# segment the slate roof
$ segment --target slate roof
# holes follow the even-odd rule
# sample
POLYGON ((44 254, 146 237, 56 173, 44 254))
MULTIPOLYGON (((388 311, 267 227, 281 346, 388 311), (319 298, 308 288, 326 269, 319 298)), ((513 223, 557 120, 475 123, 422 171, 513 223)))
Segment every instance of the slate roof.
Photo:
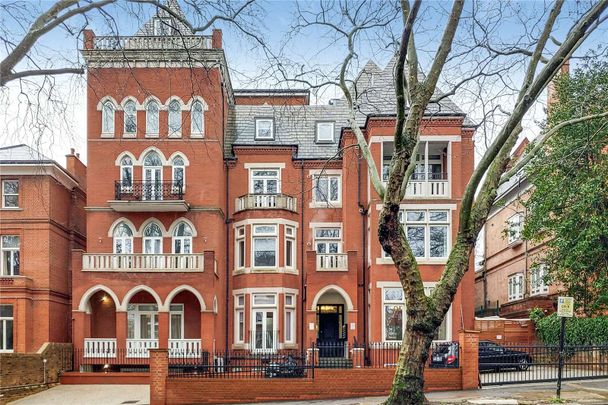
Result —
POLYGON ((9 146, 0 148, 0 164, 12 164, 35 163, 56 163, 51 159, 34 149, 24 144, 9 146))
MULTIPOLYGON (((233 147, 244 146, 297 146, 297 151, 295 157, 301 159, 327 159, 338 153, 338 141, 343 127, 347 127, 348 109, 345 98, 335 100, 329 105, 280 106, 263 105, 259 106, 241 105, 231 106, 228 112, 228 121, 224 154, 228 157, 233 156, 233 147), (255 118, 266 118, 273 117, 275 124, 275 140, 255 140, 255 118), (315 143, 317 121, 335 121, 334 138, 335 144, 323 144, 315 143)), ((394 116, 396 112, 393 72, 396 59, 394 57, 384 69, 380 69, 374 62, 368 61, 355 80, 359 103, 358 124, 363 127, 368 116, 394 116)), ((427 115, 448 116, 461 116, 465 117, 464 126, 472 126, 473 124, 459 107, 447 97, 438 102, 429 105, 427 115)), ((436 91, 435 97, 440 97, 443 93, 436 91)))
MULTIPOLYGON (((194 33, 183 23, 179 20, 174 18, 171 14, 164 9, 158 8, 157 13, 148 20, 145 24, 140 27, 135 36, 154 36, 154 20, 157 18, 172 18, 171 26, 174 30, 178 31, 181 36, 194 35, 194 33)), ((187 20, 177 0, 166 0, 165 6, 169 9, 176 15, 185 20, 187 20)))

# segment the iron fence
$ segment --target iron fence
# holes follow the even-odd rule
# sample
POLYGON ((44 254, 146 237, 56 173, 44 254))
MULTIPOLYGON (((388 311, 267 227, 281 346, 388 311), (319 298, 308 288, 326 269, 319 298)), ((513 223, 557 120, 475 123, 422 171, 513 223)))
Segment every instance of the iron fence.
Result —
MULTIPOLYGON (((558 368, 559 345, 539 345, 497 344, 481 341, 479 349, 479 359, 480 381, 482 385, 495 385, 534 382, 548 382, 557 380, 558 368)), ((608 344, 604 345, 566 346, 564 352, 564 364, 562 374, 563 380, 575 380, 601 378, 608 378, 608 344)))
POLYGON ((314 378, 314 359, 310 358, 309 353, 295 350, 258 351, 240 350, 230 350, 223 352, 201 352, 198 357, 175 355, 169 362, 169 376, 176 378, 201 378, 246 379, 284 378, 314 378))
MULTIPOLYGON (((425 366, 429 368, 458 368, 460 365, 460 347, 459 342, 453 341, 447 342, 433 342, 430 347, 428 357, 425 366)), ((396 367, 399 357, 401 346, 401 342, 378 342, 369 344, 369 349, 367 352, 367 362, 369 367, 384 368, 396 367)))

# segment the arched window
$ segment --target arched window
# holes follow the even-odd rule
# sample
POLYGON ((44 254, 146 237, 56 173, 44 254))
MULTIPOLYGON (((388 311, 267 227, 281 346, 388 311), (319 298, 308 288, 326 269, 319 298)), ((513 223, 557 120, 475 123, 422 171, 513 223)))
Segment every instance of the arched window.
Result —
POLYGON ((136 105, 133 100, 128 100, 124 105, 124 133, 126 134, 135 135, 137 126, 137 118, 136 105))
POLYGON ((133 253, 133 233, 129 226, 123 222, 121 222, 115 227, 113 235, 114 251, 115 254, 129 254, 133 253))
POLYGON ((105 101, 102 106, 102 134, 109 134, 114 135, 114 116, 115 110, 113 104, 109 101, 105 101))
POLYGON ((176 193, 183 192, 185 185, 185 166, 183 158, 179 154, 173 158, 172 163, 173 192, 176 193))
POLYGON ((162 232, 159 226, 155 223, 151 221, 145 228, 143 232, 143 254, 158 254, 162 253, 162 232))
POLYGON ((197 101, 192 104, 191 115, 191 135, 195 135, 204 136, 204 116, 202 103, 199 101, 197 101))
POLYGON ((193 235, 191 227, 185 222, 180 222, 175 229, 173 235, 173 253, 178 254, 192 254, 192 235, 193 235))
POLYGON ((121 191, 124 193, 131 193, 133 190, 133 163, 131 157, 125 155, 121 160, 120 173, 121 191))
POLYGON ((155 101, 149 101, 146 106, 146 135, 159 135, 159 104, 155 101))
POLYGON ((156 151, 150 151, 145 155, 143 165, 143 196, 145 200, 162 200, 162 160, 156 151))
POLYGON ((169 103, 168 110, 168 122, 169 136, 181 136, 181 106, 178 100, 174 100, 169 103))

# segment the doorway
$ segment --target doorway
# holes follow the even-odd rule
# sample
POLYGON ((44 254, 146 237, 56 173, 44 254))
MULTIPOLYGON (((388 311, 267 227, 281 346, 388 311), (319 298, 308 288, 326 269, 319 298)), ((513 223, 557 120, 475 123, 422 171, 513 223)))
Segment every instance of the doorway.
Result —
POLYGON ((318 327, 317 342, 320 357, 344 357, 346 352, 345 349, 345 343, 347 340, 347 330, 345 320, 343 304, 319 304, 317 307, 317 323, 318 327))

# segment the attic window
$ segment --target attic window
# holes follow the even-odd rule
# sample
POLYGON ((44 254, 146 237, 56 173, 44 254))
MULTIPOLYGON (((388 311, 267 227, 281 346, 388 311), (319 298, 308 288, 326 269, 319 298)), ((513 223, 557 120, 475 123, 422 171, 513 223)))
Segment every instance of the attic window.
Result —
POLYGON ((317 122, 316 127, 316 143, 334 143, 334 122, 317 122))
POLYGON ((155 18, 154 21, 154 35, 159 36, 171 35, 173 24, 172 19, 170 18, 155 18))
POLYGON ((255 121, 255 139, 258 140, 274 139, 274 120, 271 118, 257 118, 255 121))

